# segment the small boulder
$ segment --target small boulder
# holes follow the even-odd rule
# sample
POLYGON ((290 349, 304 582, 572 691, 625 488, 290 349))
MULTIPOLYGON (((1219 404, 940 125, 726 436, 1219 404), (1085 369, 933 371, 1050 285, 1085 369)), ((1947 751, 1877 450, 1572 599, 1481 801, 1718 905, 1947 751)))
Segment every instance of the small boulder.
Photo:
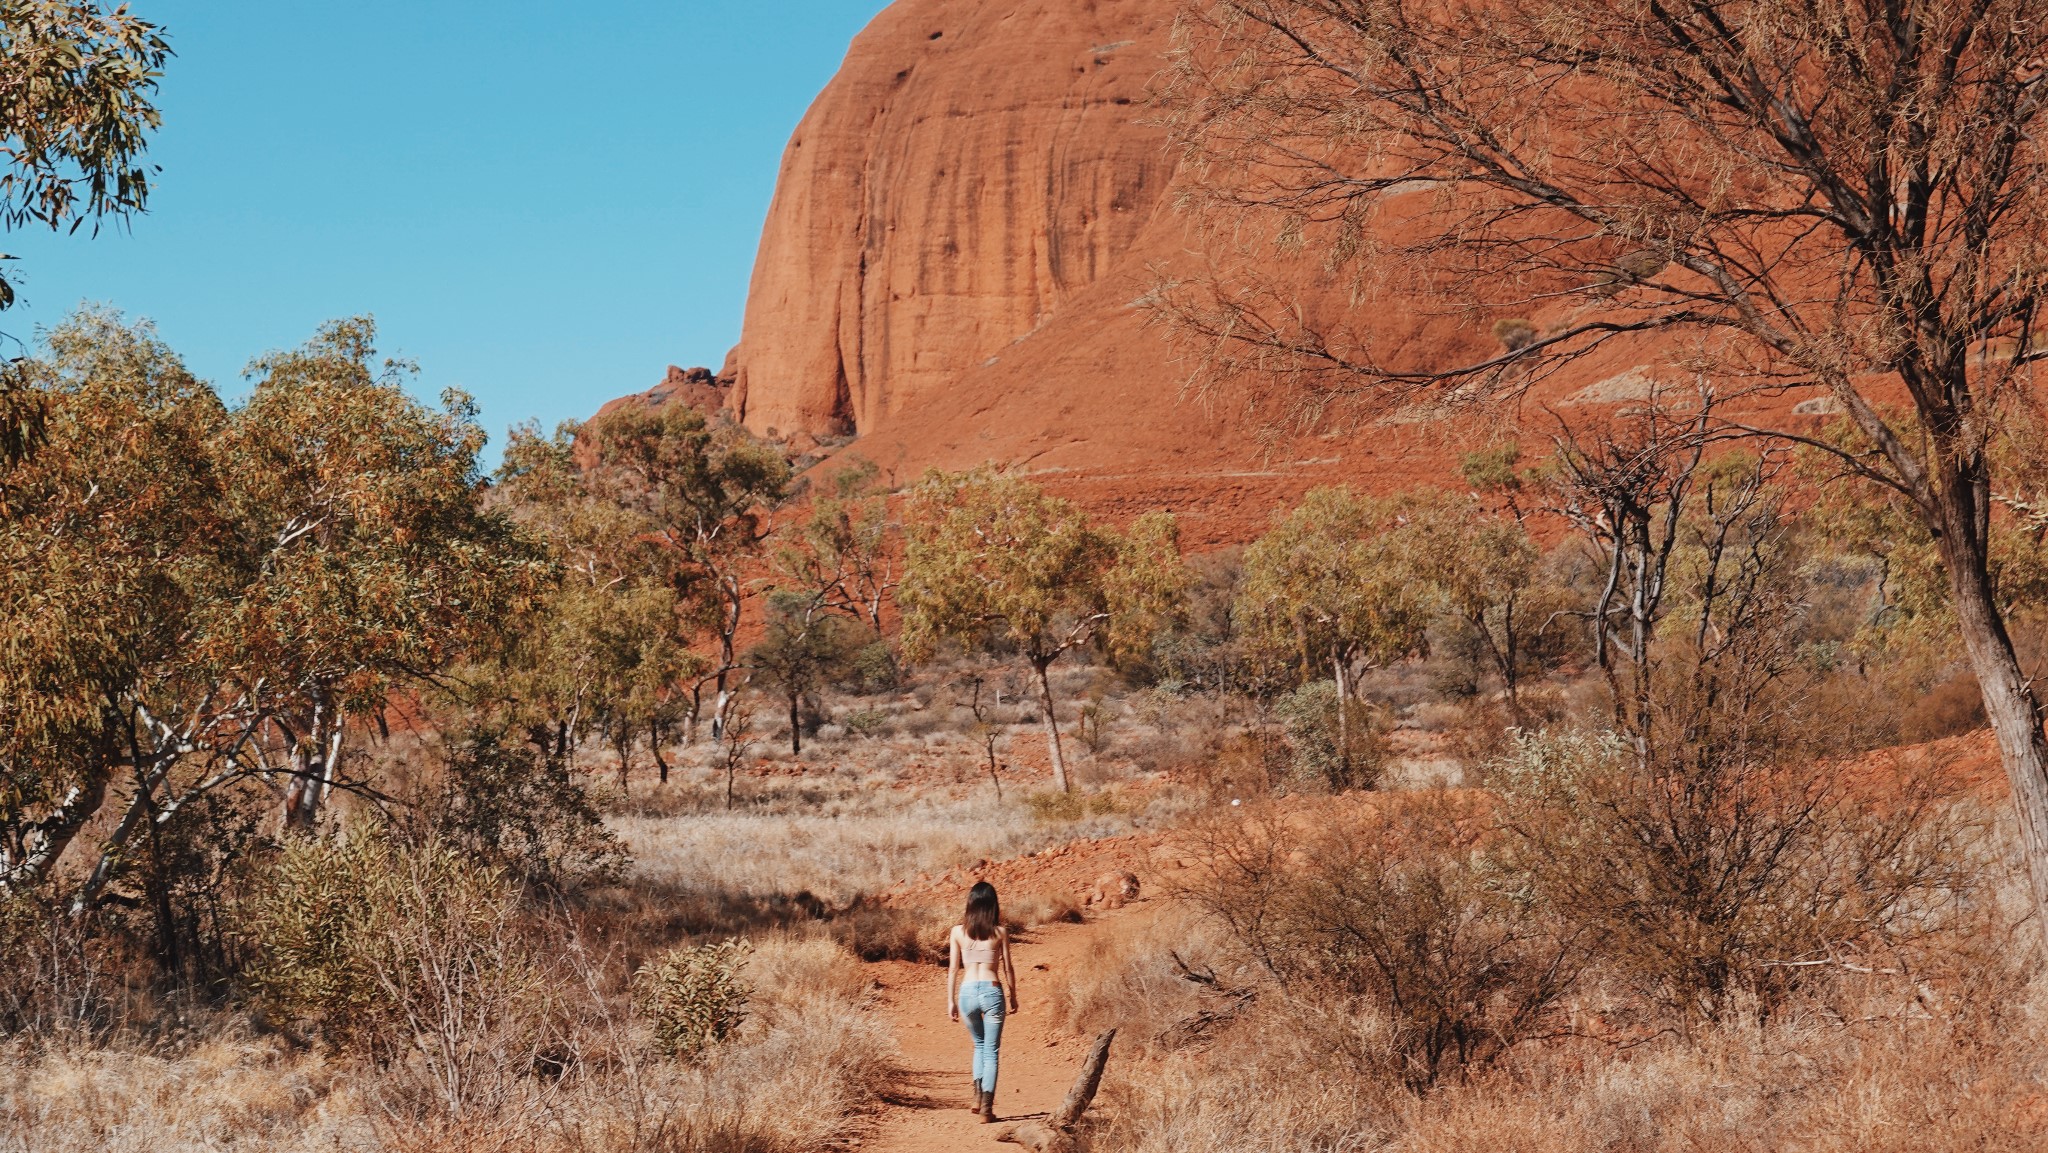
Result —
POLYGON ((1089 891, 1084 903, 1104 909, 1117 909, 1137 897, 1140 887, 1137 875, 1128 871, 1114 871, 1098 877, 1089 891))

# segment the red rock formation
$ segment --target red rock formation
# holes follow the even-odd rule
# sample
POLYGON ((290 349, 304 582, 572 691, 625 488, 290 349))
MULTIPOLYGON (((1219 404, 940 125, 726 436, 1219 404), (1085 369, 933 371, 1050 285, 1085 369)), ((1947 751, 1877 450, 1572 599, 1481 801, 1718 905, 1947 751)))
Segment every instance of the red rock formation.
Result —
MULTIPOLYGON (((897 0, 864 31, 789 143, 755 268, 741 342, 728 364, 730 406, 752 431, 801 444, 858 433, 851 448, 906 482, 927 466, 961 468, 991 460, 1025 467, 1054 487, 1112 515, 1163 507, 1180 513, 1191 545, 1244 539, 1312 484, 1346 482, 1380 488, 1452 481, 1458 443, 1442 426, 1385 425, 1343 438, 1270 439, 1244 413, 1244 394, 1207 406, 1182 396, 1186 373, 1136 302, 1152 287, 1157 267, 1189 259, 1186 229, 1174 209, 1174 162, 1146 97, 1165 60, 1175 0, 897 0)), ((1383 302, 1365 310, 1376 346, 1460 362, 1498 347, 1486 325, 1458 315, 1420 315, 1383 302)), ((1556 397, 1611 377, 1609 392, 1658 370, 1654 351, 1613 346, 1556 378, 1556 397)), ((1359 310, 1341 289, 1326 304, 1359 310)))
POLYGON ((685 369, 672 365, 668 367, 663 381, 645 392, 615 399, 600 407, 599 416, 626 406, 638 404, 653 406, 680 404, 696 409, 708 415, 730 410, 733 391, 732 361, 729 356, 726 370, 715 376, 708 368, 696 367, 685 369))
POLYGON ((876 431, 958 385, 960 377, 1052 319, 1081 292, 1118 269, 1165 196, 1172 170, 1161 130, 1143 123, 1145 87, 1159 66, 1173 5, 1162 0, 1026 0, 1016 3, 898 0, 856 39, 840 72, 812 107, 788 146, 754 274, 741 346, 738 407, 756 432, 828 434, 876 431))

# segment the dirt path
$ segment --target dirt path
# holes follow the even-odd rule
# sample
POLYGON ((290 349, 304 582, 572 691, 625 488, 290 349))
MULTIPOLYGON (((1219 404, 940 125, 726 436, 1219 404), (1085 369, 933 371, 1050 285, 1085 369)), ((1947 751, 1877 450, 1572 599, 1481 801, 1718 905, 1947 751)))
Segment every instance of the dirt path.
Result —
MULTIPOLYGON (((986 1125, 966 1108, 970 1099, 970 1041, 963 1025, 949 1020, 944 1011, 944 968, 892 961, 875 966, 884 1013, 901 1047, 906 1072, 902 1085, 886 1107, 871 1138, 863 1146, 864 1153, 949 1153, 972 1148, 1004 1149, 992 1137, 1002 1126, 986 1125)), ((1059 1104, 1085 1054, 1086 1045, 1051 1028, 1043 997, 1049 980, 1062 980, 1090 959, 1093 942, 1114 928, 1122 913, 1080 924, 1047 925, 1019 938, 1014 945, 1022 1005, 1019 1013, 1005 1023, 995 1112, 1005 1122, 1043 1115, 1059 1104)))

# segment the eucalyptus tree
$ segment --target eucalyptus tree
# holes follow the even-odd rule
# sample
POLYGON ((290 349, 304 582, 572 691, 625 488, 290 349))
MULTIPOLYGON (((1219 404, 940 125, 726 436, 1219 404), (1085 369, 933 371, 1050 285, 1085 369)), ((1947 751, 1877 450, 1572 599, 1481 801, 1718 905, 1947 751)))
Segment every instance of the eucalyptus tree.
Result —
POLYGON ((528 538, 483 507, 476 459, 484 440, 466 396, 449 393, 437 409, 407 395, 408 366, 376 360, 369 320, 334 322, 302 348, 256 360, 251 398, 230 409, 145 328, 90 312, 61 325, 29 372, 48 416, 46 445, 4 471, 11 504, 0 588, 0 692, 16 705, 0 717, 1 888, 16 889, 50 878, 118 782, 126 792, 72 898, 77 909, 92 905, 116 876, 137 833, 176 820, 193 801, 245 781, 270 788, 287 827, 311 827, 334 789, 364 786, 346 773, 347 734, 382 713, 393 692, 436 676, 549 581, 549 567, 528 538))
POLYGON ((731 677, 740 670, 738 640, 764 543, 771 529, 769 513, 787 497, 792 473, 788 461, 774 449, 724 421, 715 426, 700 413, 678 404, 656 408, 630 406, 598 417, 576 429, 577 452, 586 454, 584 483, 592 494, 639 517, 642 538, 654 546, 661 572, 689 613, 689 623, 711 633, 717 649, 709 667, 692 690, 692 726, 701 712, 700 692, 706 684, 715 685, 714 736, 731 706, 731 677))
POLYGON ((244 715, 274 729, 284 750, 287 819, 309 827, 335 784, 347 719, 375 714, 398 685, 448 666, 476 634, 543 587, 548 568, 529 540, 481 504, 478 459, 486 439, 468 396, 449 390, 435 409, 406 394, 414 366, 377 357, 373 322, 360 318, 326 324, 308 345, 252 361, 253 391, 214 446, 227 483, 224 502, 235 529, 230 556, 238 579, 235 595, 210 602, 202 624, 214 675, 248 696, 244 715))
MULTIPOLYGON (((131 12, 126 4, 113 7, 84 0, 3 0, 0 9, 0 155, 0 232, 34 225, 62 231, 96 230, 107 220, 118 222, 146 208, 154 171, 141 160, 151 135, 161 123, 155 100, 161 68, 171 53, 161 28, 131 12)), ((14 284, 0 275, 0 310, 14 303, 14 284)), ((5 396, 0 394, 0 417, 5 415, 5 396)))
POLYGON ((45 449, 0 465, 5 532, 0 532, 0 803, 0 890, 12 890, 47 876, 102 805, 125 762, 141 759, 127 740, 131 721, 139 721, 137 694, 175 678, 192 643, 197 600, 221 568, 216 552, 228 529, 221 510, 222 481, 209 448, 230 417, 223 403, 145 326, 128 327, 106 313, 85 313, 58 326, 49 336, 49 355, 23 365, 24 393, 39 411, 45 449))
MULTIPOLYGON (((154 103, 160 71, 170 52, 160 28, 127 10, 73 0, 4 0, 0 10, 0 156, 0 233, 32 225, 72 231, 120 221, 145 208, 154 174, 140 159, 161 117, 154 103)), ((47 417, 40 394, 17 369, 0 370, 0 467, 19 461, 41 437, 47 417)), ((15 283, 0 272, 0 311, 14 304, 15 283)), ((8 493, 0 487, 0 516, 7 513, 8 493)))
POLYGON ((1404 500, 1363 498, 1340 486, 1312 489, 1296 508, 1277 515, 1270 530, 1246 549, 1234 615, 1241 629, 1295 655, 1306 673, 1327 668, 1336 687, 1339 756, 1349 756, 1352 699, 1360 666, 1382 665, 1422 651, 1438 600, 1421 567, 1422 556, 1403 535, 1404 500))
POLYGON ((746 654, 745 663, 760 679, 780 692, 786 705, 792 755, 802 752, 802 703, 847 668, 863 644, 863 629, 850 617, 831 611, 816 590, 775 590, 769 593, 764 637, 746 654))
POLYGON ((844 614, 865 624, 879 641, 884 635, 884 609, 900 581, 886 491, 879 480, 879 468, 871 461, 855 460, 832 475, 821 490, 813 493, 807 515, 786 530, 774 557, 776 586, 802 592, 824 609, 844 614))
POLYGON ((561 579, 508 634, 506 647, 474 672, 490 683, 510 712, 509 719, 544 756, 566 763, 587 733, 600 732, 618 754, 623 788, 634 741, 644 735, 664 781, 669 771, 660 751, 682 707, 682 685, 703 672, 708 662, 693 650, 695 613, 664 571, 665 555, 655 542, 652 527, 635 511, 592 491, 588 471, 577 461, 576 425, 570 422, 546 438, 530 425, 513 429, 497 479, 497 497, 515 521, 546 542, 561 579))
POLYGON ((1179 554, 1177 525, 1169 513, 1146 514, 1121 533, 1099 528, 1077 507, 1018 477, 983 468, 961 474, 929 473, 910 494, 905 507, 905 572, 899 595, 905 650, 914 660, 929 656, 945 641, 1021 655, 1035 674, 1056 787, 1066 792, 1070 785, 1048 670, 1063 654, 1092 645, 1135 652, 1181 609, 1188 580, 1179 554))
POLYGON ((1554 624, 1542 610, 1557 605, 1561 590, 1541 585, 1537 577, 1541 552, 1519 517, 1488 510, 1470 496, 1429 492, 1412 494, 1400 535, 1411 551, 1411 564, 1418 578, 1438 595, 1439 603, 1479 645, 1497 675, 1510 708, 1517 706, 1522 679, 1554 624))

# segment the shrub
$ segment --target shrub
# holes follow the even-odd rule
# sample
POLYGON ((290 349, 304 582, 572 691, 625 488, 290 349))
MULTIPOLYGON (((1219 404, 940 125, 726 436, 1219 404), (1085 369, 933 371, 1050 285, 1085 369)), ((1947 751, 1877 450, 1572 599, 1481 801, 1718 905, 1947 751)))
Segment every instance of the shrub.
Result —
POLYGON ((1072 893, 1064 891, 1041 891, 1026 893, 1010 901, 1005 910, 1005 920, 1009 927, 1020 930, 1058 923, 1077 924, 1085 920, 1082 906, 1072 893))
POLYGON ((1329 1042, 1362 1071, 1396 1078, 1413 1088, 1426 1088, 1448 1073, 1492 1061, 1545 1029, 1554 1006, 1574 984, 1585 960, 1575 934, 1557 931, 1519 886, 1503 883, 1503 863, 1485 842, 1486 820, 1444 794, 1418 793, 1353 818, 1336 812, 1325 831, 1304 837, 1299 825, 1264 807, 1197 828, 1194 875, 1184 891, 1193 904, 1213 917, 1309 1019, 1348 1021, 1329 1042))
POLYGON ((700 1060, 714 1046, 730 1038, 747 1019, 750 987, 739 979, 752 947, 744 939, 729 939, 724 942, 670 950, 635 974, 635 1004, 651 1023, 657 1048, 666 1056, 687 1061, 700 1060))
POLYGON ((1297 783, 1326 787, 1335 792, 1353 788, 1370 788, 1377 783, 1385 757, 1384 727, 1377 710, 1359 701, 1348 704, 1345 724, 1339 725, 1337 688, 1333 681, 1321 680, 1308 683, 1279 699, 1274 706, 1289 746, 1291 775, 1297 783))
POLYGON ((881 709, 860 709, 847 714, 840 719, 846 730, 861 737, 871 739, 885 734, 890 729, 890 713, 881 709))
POLYGON ((878 640, 862 647, 853 653, 836 684, 842 690, 862 696, 870 696, 893 691, 901 684, 901 674, 895 655, 886 642, 878 640))
POLYGON ((774 933, 755 939, 745 967, 751 992, 750 1009, 764 1010, 770 1018, 784 1010, 794 1019, 827 1005, 860 1006, 867 997, 872 981, 858 959, 830 938, 774 933))
POLYGON ((1964 672, 1923 694, 1900 714, 1897 719, 1898 739, 1906 744, 1935 740, 1973 730, 1988 723, 1978 682, 1970 673, 1964 672))
POLYGON ((122 981, 105 935, 91 933, 91 926, 30 892, 0 897, 0 1035, 28 1035, 67 1032, 90 1038, 104 1036, 117 1022, 122 981))
POLYGON ((857 898, 854 903, 832 919, 830 932, 836 942, 863 961, 930 959, 924 918, 909 910, 857 898))
POLYGON ((1092 755, 1098 755, 1109 745, 1109 735, 1106 728, 1107 714, 1107 705, 1101 698, 1092 697, 1081 706, 1077 727, 1077 736, 1092 755))
POLYGON ((362 959, 381 946, 378 892, 365 890, 375 883, 392 848, 383 838, 359 829, 336 841, 291 840, 282 848, 266 886, 258 888, 247 903, 245 924, 258 953, 249 975, 265 1009, 275 1019, 308 1021, 335 1043, 346 1045, 373 1037, 381 1021, 374 1020, 375 985, 362 959))
POLYGON ((1497 321, 1492 328, 1492 333, 1508 352, 1518 352, 1528 347, 1538 339, 1539 332, 1532 322, 1524 318, 1508 318, 1497 321))
POLYGON ((496 872, 439 842, 406 846, 375 830, 357 827, 335 840, 292 839, 283 846, 266 884, 247 902, 245 924, 259 954, 249 976, 267 1009, 277 1018, 311 1022, 330 1042, 406 1071, 397 1084, 401 1094, 434 1102, 445 1114, 460 1115, 503 1102, 536 1061, 555 1005, 542 963, 519 934, 519 894, 496 872))
POLYGON ((1032 793, 1025 798, 1027 806, 1037 820, 1047 822, 1080 820, 1086 813, 1086 798, 1082 794, 1053 791, 1032 793))
POLYGON ((1549 733, 1518 737, 1512 753, 1491 767, 1492 781, 1504 795, 1503 823, 1512 835, 1509 850, 1535 896, 1559 916, 1584 927, 1608 964, 1644 995, 1684 1018, 1719 1018, 1740 1007, 1766 1018, 1800 988, 1837 976, 1860 955, 1890 948, 1936 931, 1970 903, 1988 864, 1972 824, 1937 788, 1907 774, 1880 795, 1857 797, 1848 792, 1841 766, 1810 762, 1784 766, 1641 763, 1623 739, 1611 734, 1549 733))
POLYGON ((1125 806, 1115 792, 1107 791, 1083 794, 1053 791, 1031 793, 1025 799, 1027 806, 1038 821, 1050 823, 1079 821, 1089 816, 1111 816, 1125 811, 1125 806))
POLYGON ((595 805, 572 777, 565 758, 545 756, 531 747, 506 743, 500 731, 473 728, 450 749, 442 790, 425 805, 426 822, 443 842, 487 866, 505 870, 532 884, 553 887, 616 882, 630 860, 620 842, 605 826, 595 805))

